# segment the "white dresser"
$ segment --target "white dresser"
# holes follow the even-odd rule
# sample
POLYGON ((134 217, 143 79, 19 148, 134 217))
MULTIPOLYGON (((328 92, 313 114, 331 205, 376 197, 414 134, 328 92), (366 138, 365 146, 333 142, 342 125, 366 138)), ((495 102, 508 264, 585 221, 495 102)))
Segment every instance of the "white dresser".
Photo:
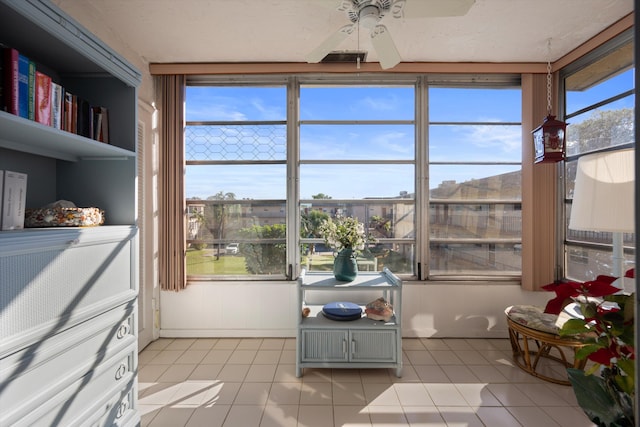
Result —
POLYGON ((105 211, 106 224, 96 227, 55 227, 0 231, 0 426, 133 426, 141 423, 137 407, 137 298, 138 289, 136 203, 137 88, 141 79, 139 71, 48 0, 0 0, 0 43, 17 50, 35 63, 36 69, 46 73, 69 92, 109 111, 109 144, 39 123, 0 110, 0 169, 28 174, 26 198, 27 208, 38 208, 57 200, 69 200, 81 207, 97 207, 105 211))

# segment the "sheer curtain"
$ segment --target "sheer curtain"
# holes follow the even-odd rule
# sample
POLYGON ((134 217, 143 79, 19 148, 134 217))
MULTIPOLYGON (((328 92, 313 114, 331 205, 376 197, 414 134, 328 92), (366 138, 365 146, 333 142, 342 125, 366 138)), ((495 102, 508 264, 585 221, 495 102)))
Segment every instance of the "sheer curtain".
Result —
POLYGON ((179 291, 186 287, 186 245, 185 241, 186 227, 186 207, 184 193, 184 175, 185 169, 184 136, 185 117, 184 112, 185 88, 185 75, 163 75, 159 77, 160 120, 159 187, 159 277, 161 290, 168 290, 179 291))

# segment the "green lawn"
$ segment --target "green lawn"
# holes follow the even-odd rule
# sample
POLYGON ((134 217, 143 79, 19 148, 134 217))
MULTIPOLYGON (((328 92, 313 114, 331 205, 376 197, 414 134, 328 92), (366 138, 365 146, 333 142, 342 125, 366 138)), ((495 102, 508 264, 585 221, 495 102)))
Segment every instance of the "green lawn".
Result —
POLYGON ((198 250, 189 248, 186 253, 187 275, 246 275, 245 260, 241 255, 229 255, 221 254, 218 260, 216 258, 215 251, 210 249, 198 250))
MULTIPOLYGON (((245 259, 241 254, 237 255, 231 255, 221 254, 216 260, 216 252, 211 249, 198 250, 193 248, 189 248, 186 253, 187 275, 246 275, 245 259)), ((301 259, 301 264, 303 268, 308 268, 309 271, 332 271, 334 259, 333 255, 326 253, 318 254, 316 253, 310 258, 304 255, 301 259)))

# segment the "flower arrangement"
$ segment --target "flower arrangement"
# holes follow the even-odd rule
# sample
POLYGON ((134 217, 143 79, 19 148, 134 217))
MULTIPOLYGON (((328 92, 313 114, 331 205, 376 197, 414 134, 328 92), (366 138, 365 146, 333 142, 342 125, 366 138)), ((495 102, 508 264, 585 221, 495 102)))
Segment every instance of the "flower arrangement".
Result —
POLYGON ((347 248, 352 249, 355 253, 364 249, 367 242, 374 242, 375 240, 372 236, 365 231, 364 224, 360 223, 357 218, 346 216, 336 216, 334 219, 329 218, 323 221, 319 227, 319 231, 328 246, 337 251, 347 248))
MULTIPOLYGON (((559 332, 561 336, 580 336, 587 345, 578 351, 576 358, 589 360, 594 363, 589 370, 568 369, 569 379, 572 384, 577 399, 587 416, 599 426, 634 426, 635 419, 634 414, 635 388, 634 306, 635 294, 622 293, 620 288, 612 285, 617 278, 603 275, 585 283, 571 282, 546 285, 544 289, 556 291, 556 298, 549 301, 545 311, 558 314, 568 302, 573 301, 577 308, 578 317, 572 317, 563 324, 559 332)), ((628 271, 625 277, 634 278, 634 269, 628 271)))

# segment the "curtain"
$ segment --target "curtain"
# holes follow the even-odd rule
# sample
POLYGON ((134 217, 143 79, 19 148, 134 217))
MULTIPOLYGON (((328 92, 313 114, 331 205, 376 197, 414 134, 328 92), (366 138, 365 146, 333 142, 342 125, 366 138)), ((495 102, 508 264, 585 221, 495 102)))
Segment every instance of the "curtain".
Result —
POLYGON ((159 272, 160 289, 165 290, 181 291, 186 287, 186 207, 184 193, 185 155, 184 153, 184 136, 185 116, 184 111, 185 89, 185 75, 164 75, 159 77, 160 125, 159 176, 159 272))
MULTIPOLYGON (((557 272, 557 223, 557 194, 558 166, 554 163, 546 163, 534 164, 534 152, 531 131, 538 126, 546 115, 546 74, 522 74, 522 124, 523 146, 522 184, 522 289, 530 291, 543 291, 542 286, 555 281, 557 272)), ((557 111, 557 102, 552 110, 557 111)), ((557 80, 552 87, 558 87, 557 80)))

